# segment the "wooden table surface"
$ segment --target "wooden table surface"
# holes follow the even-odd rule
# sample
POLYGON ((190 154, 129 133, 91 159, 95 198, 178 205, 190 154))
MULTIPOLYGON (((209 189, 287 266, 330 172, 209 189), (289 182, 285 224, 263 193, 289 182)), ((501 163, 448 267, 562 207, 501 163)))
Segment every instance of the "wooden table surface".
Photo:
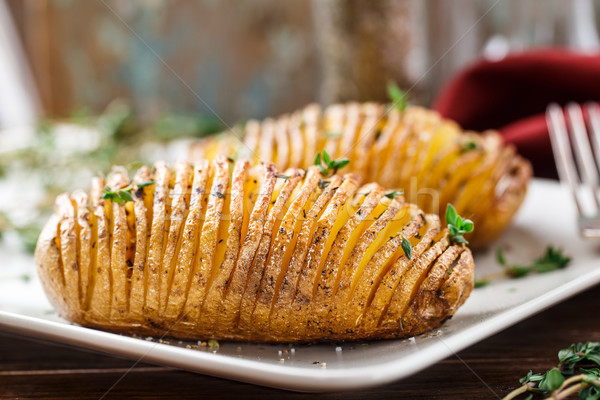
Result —
POLYGON ((323 399, 490 399, 501 398, 517 385, 518 379, 530 369, 541 373, 557 364, 556 354, 558 350, 578 341, 600 341, 600 285, 591 289, 485 340, 406 379, 385 386, 367 390, 341 393, 311 394, 287 392, 146 364, 135 365, 133 361, 29 339, 0 332, 0 399, 213 399, 261 399, 274 397, 288 399, 318 398, 323 399))

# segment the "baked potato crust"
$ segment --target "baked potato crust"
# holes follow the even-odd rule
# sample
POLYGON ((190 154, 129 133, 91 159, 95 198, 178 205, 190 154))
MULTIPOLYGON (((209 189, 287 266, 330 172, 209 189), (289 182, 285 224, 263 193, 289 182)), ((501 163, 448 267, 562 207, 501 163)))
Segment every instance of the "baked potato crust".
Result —
POLYGON ((61 316, 80 325, 129 334, 167 336, 183 339, 211 339, 262 342, 312 342, 406 337, 428 331, 450 317, 467 298, 473 286, 473 261, 469 248, 451 243, 436 214, 426 214, 399 194, 391 199, 381 185, 373 183, 360 186, 360 178, 354 174, 323 177, 315 166, 305 170, 290 168, 281 175, 273 162, 253 166, 243 159, 232 165, 225 157, 217 157, 214 161, 200 160, 193 165, 178 163, 172 168, 159 161, 151 171, 144 167, 130 181, 124 168, 116 168, 105 183, 114 192, 131 186, 131 200, 121 204, 101 195, 102 179, 95 179, 89 196, 81 191, 57 197, 55 212, 40 235, 35 255, 38 272, 49 300, 61 316), (401 240, 409 240, 413 250, 410 256, 403 249, 401 240), (151 179, 153 184, 140 184, 151 179))
POLYGON ((232 140, 231 134, 224 134, 199 140, 190 146, 189 159, 194 160, 200 158, 236 154, 251 158, 254 162, 263 161, 274 161, 278 168, 306 168, 314 163, 315 154, 325 149, 334 158, 349 158, 348 171, 356 174, 368 181, 374 181, 388 189, 403 189, 408 201, 417 205, 427 213, 437 213, 442 219, 448 203, 453 204, 461 215, 474 221, 478 229, 467 237, 473 249, 490 243, 506 228, 523 201, 532 172, 530 163, 516 153, 513 146, 503 144, 500 134, 494 131, 487 131, 480 134, 463 130, 454 122, 441 117, 437 112, 420 107, 410 106, 403 111, 381 104, 368 102, 360 103, 334 104, 324 109, 315 104, 310 104, 303 109, 276 119, 268 118, 263 121, 251 120, 246 124, 244 138, 232 140))

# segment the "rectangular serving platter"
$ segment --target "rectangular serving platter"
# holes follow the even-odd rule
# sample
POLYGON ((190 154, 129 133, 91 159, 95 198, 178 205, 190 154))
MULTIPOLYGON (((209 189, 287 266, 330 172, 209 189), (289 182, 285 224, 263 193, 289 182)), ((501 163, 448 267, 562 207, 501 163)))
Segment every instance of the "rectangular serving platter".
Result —
POLYGON ((290 390, 314 392, 353 390, 381 385, 407 377, 487 337, 600 282, 599 254, 600 242, 582 240, 576 232, 575 213, 569 193, 555 181, 533 180, 527 197, 512 226, 488 249, 475 253, 477 277, 500 271, 494 256, 495 246, 502 246, 509 261, 520 262, 531 261, 542 253, 547 245, 559 246, 574 259, 567 268, 546 274, 532 275, 519 279, 499 279, 484 287, 475 289, 466 303, 449 322, 440 328, 417 337, 401 340, 337 343, 318 345, 269 345, 220 342, 218 348, 201 343, 146 337, 130 337, 72 325, 55 315, 45 297, 36 275, 32 257, 6 244, 0 245, 0 330, 130 358, 134 362, 138 360, 255 384, 290 390))

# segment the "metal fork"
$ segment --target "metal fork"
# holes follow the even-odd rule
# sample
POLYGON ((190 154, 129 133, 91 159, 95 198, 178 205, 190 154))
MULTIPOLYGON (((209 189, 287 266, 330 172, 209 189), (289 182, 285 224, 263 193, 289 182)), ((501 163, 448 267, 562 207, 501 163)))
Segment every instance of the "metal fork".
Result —
POLYGON ((584 111, 580 105, 573 103, 567 104, 565 111, 558 105, 553 103, 548 106, 546 113, 546 119, 550 135, 555 160, 560 180, 569 186, 574 198, 578 214, 577 221, 580 233, 584 237, 600 237, 600 180, 599 176, 600 158, 600 107, 595 103, 585 104, 584 111), (574 151, 572 151, 570 142, 572 142, 574 151))

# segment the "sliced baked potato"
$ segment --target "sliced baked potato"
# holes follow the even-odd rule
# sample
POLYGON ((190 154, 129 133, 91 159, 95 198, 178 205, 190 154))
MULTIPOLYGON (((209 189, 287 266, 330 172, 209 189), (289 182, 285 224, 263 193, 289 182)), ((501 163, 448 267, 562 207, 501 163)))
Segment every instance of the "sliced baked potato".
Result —
POLYGON ((306 168, 314 163, 315 154, 325 149, 332 158, 346 158, 350 160, 348 170, 363 177, 368 181, 375 181, 386 188, 403 189, 408 201, 417 205, 426 212, 442 216, 448 203, 452 203, 461 215, 474 221, 477 227, 476 232, 466 236, 472 247, 479 247, 489 243, 501 233, 510 222, 525 196, 527 185, 532 173, 530 163, 516 154, 513 146, 505 146, 498 132, 488 131, 481 134, 464 131, 454 122, 440 117, 436 112, 419 107, 408 107, 403 111, 375 103, 333 104, 324 110, 316 104, 312 104, 292 114, 262 121, 249 120, 242 130, 224 133, 195 142, 190 149, 190 159, 211 158, 219 154, 236 154, 256 161, 273 161, 279 169, 292 168, 306 168))
POLYGON ((130 334, 168 336, 183 339, 213 339, 261 342, 302 342, 406 337, 430 330, 449 318, 466 299, 473 287, 473 262, 469 248, 450 242, 447 230, 434 213, 428 215, 402 197, 373 182, 362 186, 357 174, 322 176, 318 167, 291 168, 280 173, 272 162, 252 166, 247 160, 233 163, 220 155, 211 162, 202 158, 193 165, 178 162, 173 168, 159 161, 151 171, 143 166, 130 181, 124 168, 115 168, 107 179, 95 178, 89 195, 81 191, 57 197, 55 214, 50 218, 38 241, 35 257, 38 271, 48 298, 62 317, 81 325, 130 334))

